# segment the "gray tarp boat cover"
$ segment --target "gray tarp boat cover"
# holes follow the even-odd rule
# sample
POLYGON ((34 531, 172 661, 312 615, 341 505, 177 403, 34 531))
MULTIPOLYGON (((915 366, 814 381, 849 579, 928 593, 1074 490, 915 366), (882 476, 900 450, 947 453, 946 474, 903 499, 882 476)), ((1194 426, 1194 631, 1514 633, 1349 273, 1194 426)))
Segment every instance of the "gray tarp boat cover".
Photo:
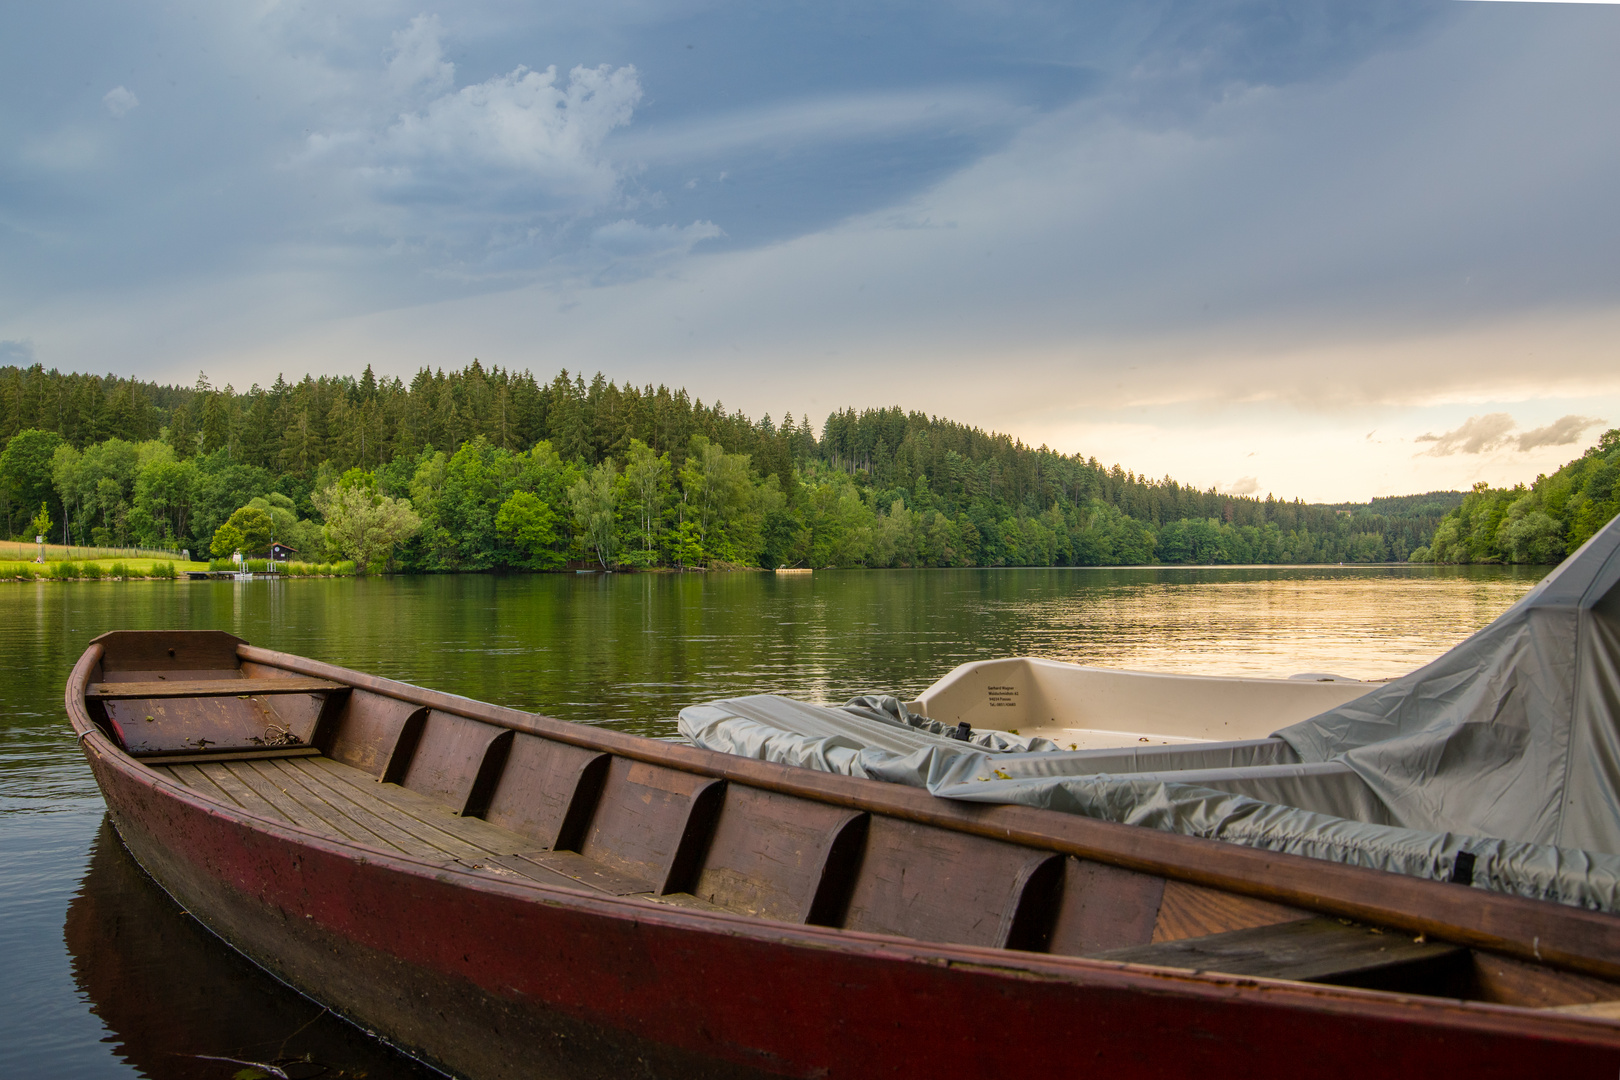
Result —
POLYGON ((871 694, 834 709, 762 694, 682 709, 679 730, 696 745, 748 757, 925 788, 941 798, 1027 805, 1479 887, 1620 913, 1620 518, 1616 518, 1497 620, 1430 664, 1332 710, 1253 742, 1066 753, 1047 741, 981 730, 964 743, 935 721, 911 715, 896 698, 871 694))

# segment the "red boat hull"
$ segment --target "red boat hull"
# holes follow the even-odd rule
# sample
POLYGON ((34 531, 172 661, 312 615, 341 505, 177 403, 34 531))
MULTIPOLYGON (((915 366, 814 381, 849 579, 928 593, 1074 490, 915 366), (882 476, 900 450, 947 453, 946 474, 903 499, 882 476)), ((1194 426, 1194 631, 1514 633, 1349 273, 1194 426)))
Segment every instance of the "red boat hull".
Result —
POLYGON ((1620 1070, 1620 1032, 1607 1024, 1505 1008, 1020 954, 1015 968, 1005 951, 914 943, 868 935, 689 911, 504 881, 387 856, 234 815, 130 762, 94 733, 85 745, 116 826, 137 859, 166 890, 230 944, 284 980, 390 1042, 452 1073, 478 1077, 759 1076, 833 1077, 1059 1075, 1155 1077, 1186 1070, 1209 1076, 1362 1078, 1390 1073, 1613 1078, 1620 1070))

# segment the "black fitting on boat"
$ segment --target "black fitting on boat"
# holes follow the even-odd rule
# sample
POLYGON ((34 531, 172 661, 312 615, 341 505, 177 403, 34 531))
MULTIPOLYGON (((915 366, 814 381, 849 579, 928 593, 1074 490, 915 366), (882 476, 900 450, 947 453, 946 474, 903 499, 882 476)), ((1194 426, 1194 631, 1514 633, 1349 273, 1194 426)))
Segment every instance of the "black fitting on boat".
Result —
POLYGON ((1453 883, 1468 885, 1473 885, 1476 860, 1476 854, 1465 851, 1459 851, 1456 855, 1453 868, 1449 880, 1453 883))
POLYGON ((967 721, 961 721, 957 726, 952 737, 962 741, 969 741, 971 736, 971 726, 967 721))

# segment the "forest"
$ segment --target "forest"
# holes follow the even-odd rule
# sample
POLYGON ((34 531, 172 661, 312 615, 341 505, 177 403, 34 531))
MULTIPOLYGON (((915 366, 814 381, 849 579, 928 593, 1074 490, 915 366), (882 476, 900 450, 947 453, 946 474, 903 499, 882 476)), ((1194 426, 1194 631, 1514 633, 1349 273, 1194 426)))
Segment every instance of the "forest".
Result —
POLYGON ((192 388, 30 367, 0 367, 0 517, 8 536, 30 538, 43 528, 60 542, 190 550, 195 557, 263 554, 274 539, 307 559, 350 558, 364 568, 415 571, 545 570, 569 567, 714 568, 749 566, 870 567, 1378 562, 1442 552, 1435 528, 1480 495, 1442 492, 1334 506, 1203 490, 899 407, 835 411, 817 428, 805 414, 751 417, 667 387, 623 385, 562 371, 548 382, 474 361, 461 371, 421 370, 410 380, 326 375, 240 391, 199 378, 192 388))
POLYGON ((1532 484, 1496 489, 1479 483, 1439 522, 1430 543, 1411 552, 1410 561, 1462 564, 1475 563, 1555 563, 1584 543, 1620 511, 1620 429, 1611 429, 1580 457, 1549 475, 1539 475, 1532 484))

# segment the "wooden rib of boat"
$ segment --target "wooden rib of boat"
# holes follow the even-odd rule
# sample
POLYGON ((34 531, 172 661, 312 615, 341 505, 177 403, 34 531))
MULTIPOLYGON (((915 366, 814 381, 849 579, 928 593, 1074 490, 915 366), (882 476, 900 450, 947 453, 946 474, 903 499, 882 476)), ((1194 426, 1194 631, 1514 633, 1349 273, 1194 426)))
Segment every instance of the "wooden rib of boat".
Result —
POLYGON ((234 948, 332 1010, 439 1068, 464 1077, 1042 1075, 1344 1076, 1437 1072, 1480 1076, 1615 1076, 1620 1056, 1620 917, 1018 806, 964 806, 906 788, 733 757, 502 708, 252 646, 217 632, 114 632, 94 640, 69 676, 65 705, 124 843, 162 888, 234 948))

